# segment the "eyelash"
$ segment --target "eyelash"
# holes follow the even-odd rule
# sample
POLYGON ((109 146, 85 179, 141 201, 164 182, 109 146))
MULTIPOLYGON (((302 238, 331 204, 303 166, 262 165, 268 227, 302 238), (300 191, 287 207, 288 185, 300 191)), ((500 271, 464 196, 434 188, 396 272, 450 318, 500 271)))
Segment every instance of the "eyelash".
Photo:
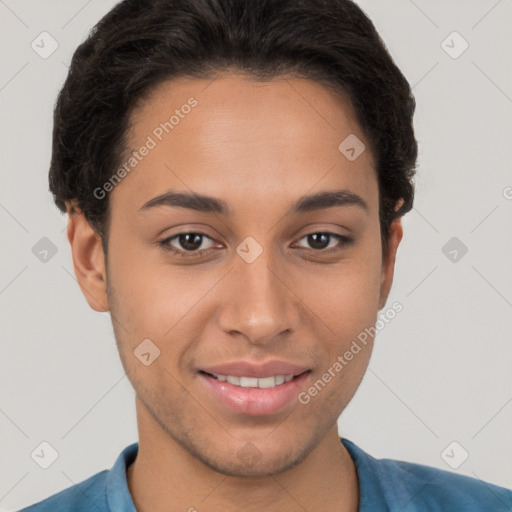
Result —
MULTIPOLYGON (((197 235, 212 240, 209 236, 203 233, 190 231, 191 232, 184 232, 176 234, 157 243, 165 250, 171 252, 184 258, 196 258, 213 249, 209 249, 198 251, 185 251, 179 250, 169 245, 170 241, 175 239, 183 235, 197 235)), ((315 252, 316 252, 320 255, 331 254, 342 250, 353 243, 353 239, 349 237, 335 233, 326 231, 315 231, 302 236, 299 240, 315 234, 323 234, 335 238, 338 242, 337 246, 329 249, 308 249, 315 252)))

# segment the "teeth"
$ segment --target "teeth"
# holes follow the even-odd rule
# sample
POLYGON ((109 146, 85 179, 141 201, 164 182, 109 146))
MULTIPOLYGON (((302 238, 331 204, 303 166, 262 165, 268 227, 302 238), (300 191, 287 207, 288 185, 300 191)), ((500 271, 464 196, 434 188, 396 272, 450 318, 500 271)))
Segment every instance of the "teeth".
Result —
POLYGON ((243 387, 258 387, 258 383, 259 379, 257 378, 244 377, 240 377, 240 386, 243 387))
POLYGON ((262 378, 249 377, 241 376, 243 377, 224 375, 217 375, 213 374, 218 380, 242 387, 249 388, 271 388, 286 382, 290 382, 294 377, 294 375, 280 375, 262 378))
POLYGON ((271 388, 277 386, 276 377, 270 376, 270 377, 255 379, 257 381, 256 383, 259 388, 271 388))

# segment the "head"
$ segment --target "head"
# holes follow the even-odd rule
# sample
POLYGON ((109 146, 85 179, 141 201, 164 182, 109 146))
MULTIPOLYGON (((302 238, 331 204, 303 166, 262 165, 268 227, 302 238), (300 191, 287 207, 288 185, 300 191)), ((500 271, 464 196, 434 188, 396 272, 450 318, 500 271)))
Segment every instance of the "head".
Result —
POLYGON ((250 404, 242 413, 213 398, 205 369, 235 361, 262 363, 278 359, 306 369, 297 390, 305 391, 318 381, 350 347, 359 334, 375 323, 379 311, 385 306, 392 282, 396 251, 402 236, 401 217, 413 207, 413 176, 418 151, 412 125, 415 103, 409 85, 392 60, 369 18, 349 0, 303 0, 246 2, 241 0, 124 1, 119 3, 97 25, 74 53, 68 77, 56 101, 50 187, 58 207, 70 216, 68 231, 76 274, 83 292, 93 310, 110 311, 121 359, 147 417, 198 460, 219 471, 234 475, 261 475, 279 472, 305 459, 331 430, 360 384, 371 354, 372 339, 306 404, 295 398, 270 414, 250 404), (249 445, 259 450, 258 464, 244 464, 238 450, 249 445), (143 340, 143 346, 152 364, 145 365, 139 357, 143 340))

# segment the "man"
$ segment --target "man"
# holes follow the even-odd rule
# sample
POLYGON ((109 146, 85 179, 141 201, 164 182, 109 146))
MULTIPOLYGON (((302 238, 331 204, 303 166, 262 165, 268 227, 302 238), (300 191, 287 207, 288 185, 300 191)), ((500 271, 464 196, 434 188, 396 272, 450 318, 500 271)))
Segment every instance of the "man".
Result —
POLYGON ((113 467, 24 510, 29 511, 283 511, 503 511, 512 509, 511 490, 418 464, 375 459, 349 440, 339 438, 336 422, 358 388, 371 356, 373 336, 362 338, 385 306, 392 283, 396 252, 402 237, 401 217, 411 209, 417 148, 412 121, 415 105, 408 83, 391 59, 368 17, 349 0, 238 0, 123 1, 106 15, 76 52, 56 106, 50 184, 57 205, 69 215, 68 233, 76 276, 91 308, 110 312, 121 360, 136 393, 139 441, 123 450, 113 467))

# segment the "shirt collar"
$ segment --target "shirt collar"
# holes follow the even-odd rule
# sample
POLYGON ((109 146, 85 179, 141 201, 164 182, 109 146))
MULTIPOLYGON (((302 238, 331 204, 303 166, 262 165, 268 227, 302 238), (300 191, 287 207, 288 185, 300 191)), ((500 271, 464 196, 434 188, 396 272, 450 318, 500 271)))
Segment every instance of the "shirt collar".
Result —
POLYGON ((359 490, 359 505, 358 512, 374 512, 377 507, 382 507, 386 503, 386 499, 378 477, 378 467, 376 466, 377 460, 369 454, 365 452, 351 441, 344 438, 340 440, 349 453, 355 463, 358 480, 359 490))
POLYGON ((124 512, 137 512, 128 487, 126 471, 128 467, 136 458, 138 451, 138 441, 126 447, 122 452, 121 452, 107 476, 107 487, 106 491, 109 508, 113 512, 123 511, 124 512))

